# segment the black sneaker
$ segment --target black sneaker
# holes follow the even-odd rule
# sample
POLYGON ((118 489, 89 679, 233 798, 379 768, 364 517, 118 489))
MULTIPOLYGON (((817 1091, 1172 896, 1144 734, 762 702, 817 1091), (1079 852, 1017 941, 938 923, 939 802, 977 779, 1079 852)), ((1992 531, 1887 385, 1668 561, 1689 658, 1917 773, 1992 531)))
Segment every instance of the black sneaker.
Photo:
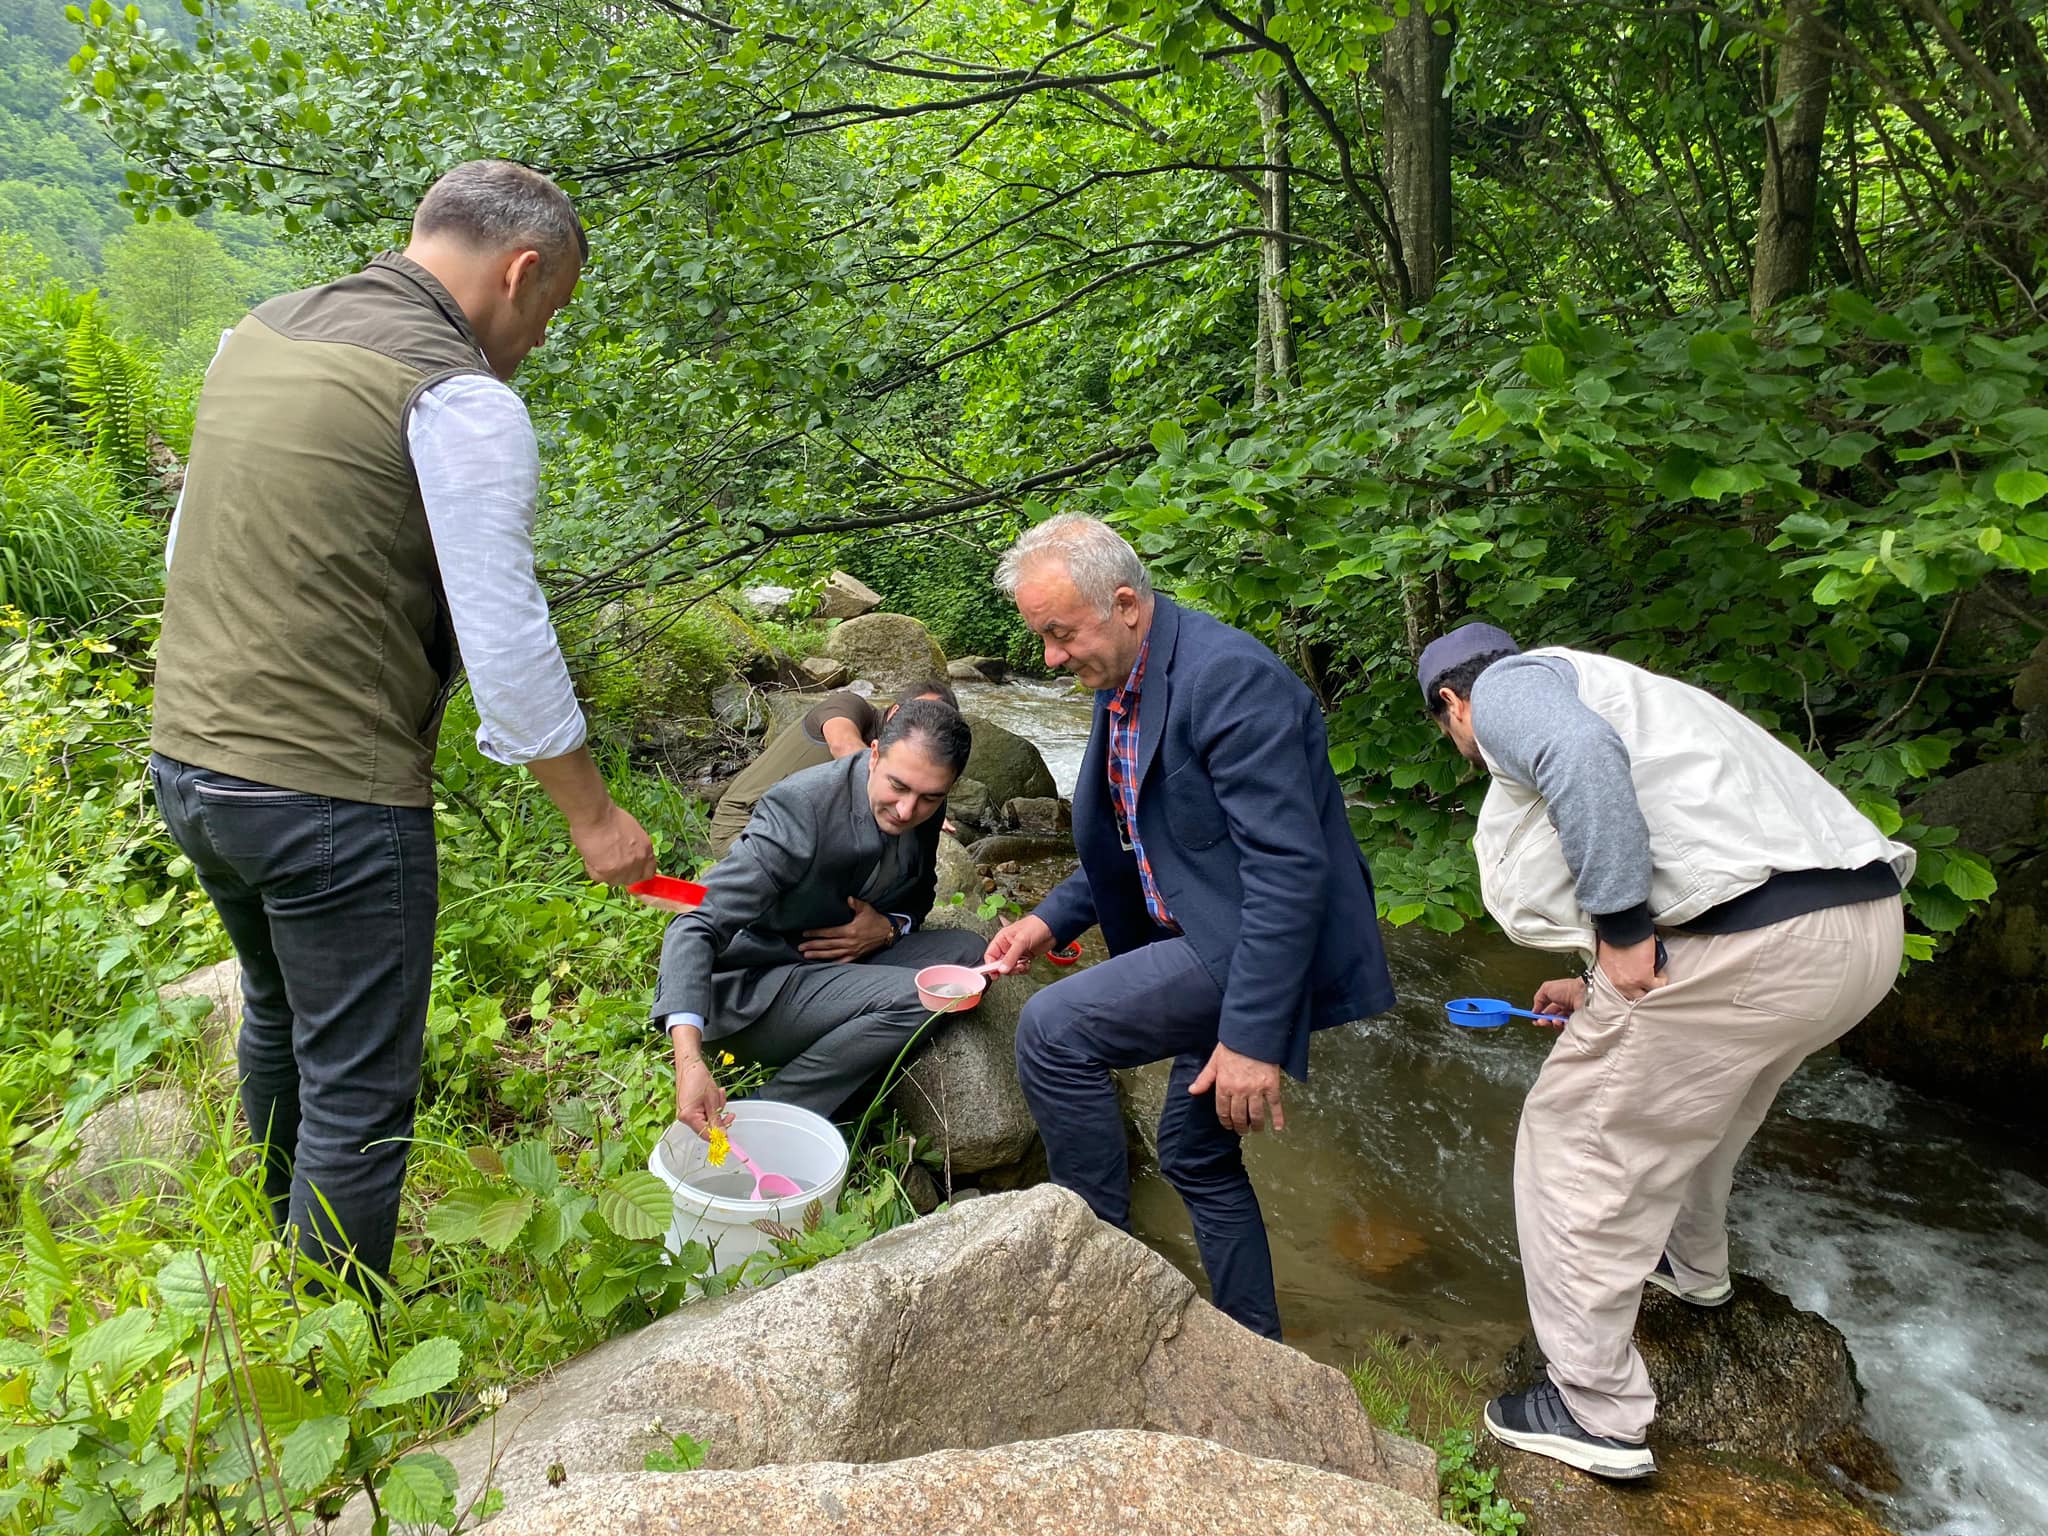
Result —
POLYGON ((1646 1277, 1647 1282, 1696 1307, 1715 1308, 1723 1305, 1731 1299, 1733 1292, 1732 1281, 1725 1275, 1701 1287, 1690 1289, 1681 1288, 1676 1279, 1667 1253, 1661 1256, 1654 1270, 1646 1277))
POLYGON ((1619 1480, 1641 1478, 1656 1472, 1656 1463, 1646 1443, 1593 1435, 1581 1427, 1572 1415, 1555 1384, 1546 1379, 1522 1391, 1495 1398, 1485 1406, 1484 1427, 1496 1439, 1508 1446, 1547 1457, 1600 1477, 1619 1480))

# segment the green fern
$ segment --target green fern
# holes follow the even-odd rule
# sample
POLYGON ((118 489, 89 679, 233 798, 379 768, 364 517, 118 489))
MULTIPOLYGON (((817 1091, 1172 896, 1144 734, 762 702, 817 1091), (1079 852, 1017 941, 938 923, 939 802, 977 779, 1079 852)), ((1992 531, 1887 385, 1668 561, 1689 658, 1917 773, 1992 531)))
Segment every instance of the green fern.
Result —
POLYGON ((0 477, 8 474, 25 459, 54 451, 57 437, 50 426, 51 411, 47 400, 25 385, 0 378, 0 477))
POLYGON ((148 432, 154 401, 152 371, 106 329, 95 309, 88 307, 71 333, 66 344, 68 389, 81 411, 82 425, 93 458, 111 472, 125 492, 136 496, 144 491, 151 473, 148 432))

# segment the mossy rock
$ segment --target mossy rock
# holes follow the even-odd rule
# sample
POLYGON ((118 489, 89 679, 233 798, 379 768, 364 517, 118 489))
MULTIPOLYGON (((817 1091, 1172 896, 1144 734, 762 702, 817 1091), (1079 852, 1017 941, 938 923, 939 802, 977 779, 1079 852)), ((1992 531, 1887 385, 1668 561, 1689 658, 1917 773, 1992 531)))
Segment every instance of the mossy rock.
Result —
POLYGON ((707 603, 689 607, 658 594, 639 594, 613 603, 586 619, 572 619, 562 629, 563 646, 577 690, 599 731, 631 741, 649 735, 661 721, 712 718, 714 694, 732 680, 758 648, 748 625, 728 610, 707 603))

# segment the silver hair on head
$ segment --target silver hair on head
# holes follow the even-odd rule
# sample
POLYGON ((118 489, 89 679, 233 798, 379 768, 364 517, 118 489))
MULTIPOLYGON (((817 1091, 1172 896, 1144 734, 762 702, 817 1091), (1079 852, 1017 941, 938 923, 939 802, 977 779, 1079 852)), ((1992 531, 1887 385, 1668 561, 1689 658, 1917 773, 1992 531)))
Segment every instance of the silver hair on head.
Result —
POLYGON ((538 251, 543 269, 552 270, 588 259, 588 236, 568 196, 547 176, 519 163, 501 160, 476 160, 457 165, 433 184, 414 213, 413 236, 453 235, 475 250, 495 252, 521 247, 538 251))
POLYGON ((1151 580, 1135 550, 1121 535, 1100 520, 1077 514, 1066 514, 1052 518, 1027 530, 1000 560, 994 577, 998 588, 1013 599, 1028 566, 1055 560, 1064 568, 1079 594, 1104 616, 1112 612, 1116 590, 1127 586, 1142 598, 1152 595, 1151 580))

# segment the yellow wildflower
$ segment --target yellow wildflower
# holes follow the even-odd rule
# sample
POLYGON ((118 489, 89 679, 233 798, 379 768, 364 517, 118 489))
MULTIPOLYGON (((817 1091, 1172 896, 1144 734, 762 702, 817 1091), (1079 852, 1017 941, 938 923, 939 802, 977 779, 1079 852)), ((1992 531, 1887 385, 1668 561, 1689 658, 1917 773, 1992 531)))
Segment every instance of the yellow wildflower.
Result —
POLYGON ((729 1140, 723 1128, 714 1125, 709 1129, 707 1160, 712 1167, 719 1167, 725 1163, 729 1154, 729 1140))
POLYGON ((726 1066, 730 1066, 734 1064, 736 1060, 735 1056, 729 1051, 723 1051, 720 1056, 721 1064, 726 1066))

